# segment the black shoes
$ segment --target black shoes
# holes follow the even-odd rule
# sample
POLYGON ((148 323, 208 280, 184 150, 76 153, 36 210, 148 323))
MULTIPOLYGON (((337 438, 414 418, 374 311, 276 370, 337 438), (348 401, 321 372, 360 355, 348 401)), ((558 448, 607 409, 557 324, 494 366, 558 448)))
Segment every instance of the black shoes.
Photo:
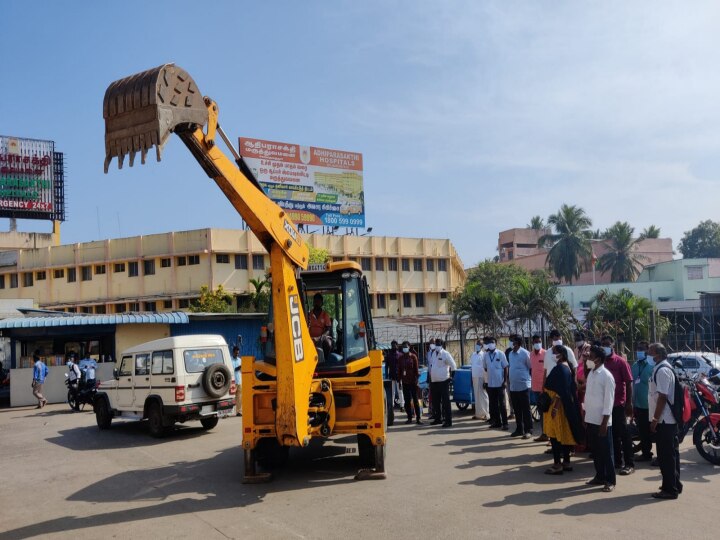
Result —
POLYGON ((674 500, 678 498, 678 494, 671 493, 661 490, 659 490, 659 491, 652 494, 652 497, 656 499, 669 500, 674 500))
POLYGON ((523 433, 519 431, 515 431, 510 434, 510 437, 518 437, 523 435, 523 433))

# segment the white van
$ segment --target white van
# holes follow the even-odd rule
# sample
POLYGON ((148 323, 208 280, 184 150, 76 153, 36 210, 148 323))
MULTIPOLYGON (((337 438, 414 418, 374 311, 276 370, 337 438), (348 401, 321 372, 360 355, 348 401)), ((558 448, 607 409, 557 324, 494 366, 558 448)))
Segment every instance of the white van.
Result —
POLYGON ((190 335, 159 339, 135 346, 123 352, 118 359, 113 380, 101 382, 96 395, 94 406, 98 428, 109 429, 113 418, 148 419, 150 433, 157 437, 161 436, 177 422, 199 420, 205 429, 211 429, 217 425, 218 419, 232 415, 235 411, 235 386, 232 363, 227 344, 223 337, 218 335, 190 335))

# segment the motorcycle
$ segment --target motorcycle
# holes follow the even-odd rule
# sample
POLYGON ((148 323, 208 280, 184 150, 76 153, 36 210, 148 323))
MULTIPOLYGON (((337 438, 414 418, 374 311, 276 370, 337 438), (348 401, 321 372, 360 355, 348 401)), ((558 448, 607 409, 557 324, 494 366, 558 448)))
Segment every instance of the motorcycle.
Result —
POLYGON ((77 411, 83 409, 88 404, 92 406, 94 403, 96 391, 96 385, 92 383, 89 387, 81 379, 71 382, 67 373, 65 383, 68 389, 67 402, 71 409, 77 411))
POLYGON ((713 373, 714 369, 707 378, 702 375, 690 378, 680 378, 686 384, 689 390, 691 399, 691 419, 681 427, 679 434, 679 441, 682 442, 685 436, 692 430, 693 434, 693 442, 697 450, 703 458, 715 465, 720 465, 720 413, 711 411, 716 410, 720 402, 720 398, 717 389, 712 386, 720 383, 720 372, 713 373))

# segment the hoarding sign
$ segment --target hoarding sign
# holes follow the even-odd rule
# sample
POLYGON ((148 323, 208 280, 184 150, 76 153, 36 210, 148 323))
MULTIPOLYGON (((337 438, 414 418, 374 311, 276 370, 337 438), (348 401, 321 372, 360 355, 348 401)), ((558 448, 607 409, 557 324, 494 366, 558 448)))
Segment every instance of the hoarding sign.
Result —
POLYGON ((365 227, 362 154, 354 152, 335 150, 241 137, 239 141, 240 153, 267 195, 286 211, 295 223, 351 227, 365 227))
POLYGON ((38 219, 64 219, 63 196, 61 200, 60 208, 56 206, 56 197, 58 189, 63 190, 62 154, 55 153, 53 141, 49 141, 0 136, 0 217, 8 217, 38 219))

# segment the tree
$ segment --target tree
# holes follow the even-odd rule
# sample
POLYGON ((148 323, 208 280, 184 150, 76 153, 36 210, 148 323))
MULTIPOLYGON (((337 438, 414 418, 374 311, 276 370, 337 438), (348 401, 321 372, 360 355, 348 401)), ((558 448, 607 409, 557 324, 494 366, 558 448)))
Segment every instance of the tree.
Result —
POLYGON ((210 290, 208 286, 202 285, 200 291, 200 298, 190 306, 190 311, 194 312, 213 313, 224 313, 231 312, 231 306, 233 297, 220 284, 215 291, 210 290))
POLYGON ((266 276, 265 278, 261 279, 253 278, 249 279, 249 283, 252 284, 255 290, 250 294, 250 301, 252 309, 257 313, 264 313, 268 311, 269 305, 269 293, 264 289, 269 288, 270 283, 266 276))
POLYGON ((592 254, 590 239, 593 233, 589 229, 592 225, 592 220, 587 216, 582 208, 563 204, 558 213, 551 215, 548 219, 548 224, 554 229, 554 233, 547 234, 541 237, 539 242, 540 246, 551 246, 546 259, 556 277, 561 280, 572 283, 573 278, 577 279, 582 271, 589 266, 592 254))
POLYGON ((682 253, 683 258, 715 258, 720 257, 720 223, 709 220, 701 222, 698 226, 691 230, 685 232, 678 246, 678 250, 682 253))
POLYGON ((639 240, 632 237, 634 230, 629 223, 618 221, 605 232, 605 244, 609 250, 599 258, 597 265, 602 274, 610 272, 612 283, 634 281, 640 273, 643 261, 648 259, 643 255, 636 253, 636 245, 639 240))
POLYGON ((535 230, 541 230, 545 228, 545 224, 543 219, 541 216, 537 215, 537 216, 532 217, 530 223, 526 227, 535 230))
POLYGON ((323 264, 329 261, 330 257, 328 250, 320 248, 309 246, 309 264, 323 264))
POLYGON ((661 232, 660 228, 653 225, 649 225, 651 226, 645 228, 641 233, 638 239, 640 240, 651 239, 656 239, 660 237, 661 232))

